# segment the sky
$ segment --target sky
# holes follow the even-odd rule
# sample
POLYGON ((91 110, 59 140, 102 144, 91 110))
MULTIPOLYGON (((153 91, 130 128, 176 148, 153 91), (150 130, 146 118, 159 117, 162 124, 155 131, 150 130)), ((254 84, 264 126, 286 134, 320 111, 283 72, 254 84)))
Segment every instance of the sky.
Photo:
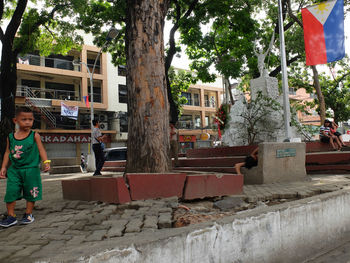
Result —
MULTIPOLYGON (((188 58, 184 52, 183 52, 179 55, 174 57, 172 65, 173 66, 178 68, 189 69, 189 66, 190 62, 188 58)), ((345 20, 345 38, 346 36, 345 43, 345 47, 346 53, 350 58, 350 15, 348 15, 345 20)), ((165 24, 164 39, 164 40, 166 44, 169 38, 169 34, 172 24, 168 21, 167 20, 165 24)), ((5 24, 4 24, 0 27, 4 30, 6 29, 5 24)), ((179 33, 177 32, 175 37, 179 38, 179 33)), ((0 55, 1 53, 1 49, 2 45, 0 41, 0 55)), ((205 29, 206 28, 202 29, 205 30, 205 29)))
MULTIPOLYGON (((345 52, 350 58, 350 15, 348 15, 345 19, 344 23, 345 39, 345 52)), ((172 65, 173 66, 178 68, 189 69, 189 68, 190 61, 184 52, 182 52, 179 57, 174 57, 174 59, 172 65)), ((166 43, 169 38, 169 34, 171 27, 171 23, 167 21, 165 24, 165 26, 164 39, 166 43)), ((179 38, 179 33, 177 33, 175 37, 179 38)))

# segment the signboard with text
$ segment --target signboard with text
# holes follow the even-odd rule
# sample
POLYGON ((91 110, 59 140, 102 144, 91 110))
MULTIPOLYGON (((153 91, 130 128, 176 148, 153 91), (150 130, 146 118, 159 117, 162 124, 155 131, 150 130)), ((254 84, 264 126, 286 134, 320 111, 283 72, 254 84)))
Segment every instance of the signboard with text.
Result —
POLYGON ((296 156, 296 149, 294 148, 287 148, 285 149, 280 149, 276 150, 276 156, 277 158, 294 157, 296 156))
MULTIPOLYGON (((44 143, 89 143, 90 141, 90 134, 41 134, 41 141, 44 143)), ((110 137, 108 134, 106 142, 110 142, 110 137)))

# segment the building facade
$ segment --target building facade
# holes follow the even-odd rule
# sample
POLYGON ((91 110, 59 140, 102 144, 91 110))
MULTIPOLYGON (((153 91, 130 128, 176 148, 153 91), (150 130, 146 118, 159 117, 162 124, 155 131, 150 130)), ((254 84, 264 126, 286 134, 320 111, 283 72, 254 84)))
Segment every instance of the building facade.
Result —
MULTIPOLYGON (((319 126, 321 125, 320 121, 320 117, 318 113, 317 113, 315 109, 308 106, 306 106, 306 112, 304 111, 298 111, 297 114, 298 119, 302 124, 307 125, 319 126)), ((299 101, 297 102, 303 104, 306 102, 313 102, 316 97, 316 94, 312 93, 307 93, 305 89, 301 88, 296 90, 294 88, 290 88, 289 91, 289 96, 290 100, 299 101)))
MULTIPOLYGON (((44 144, 50 158, 56 158, 60 157, 71 158, 76 157, 78 163, 81 153, 87 154, 89 150, 91 114, 90 112, 91 100, 90 74, 100 49, 91 45, 83 45, 81 51, 71 51, 67 56, 55 55, 44 57, 34 53, 18 57, 17 72, 17 84, 16 105, 29 105, 34 109, 35 120, 34 127, 41 135, 44 144), (78 111, 77 118, 62 116, 62 107, 78 111), (81 61, 80 65, 72 61, 81 61)), ((119 85, 125 85, 125 76, 118 76, 118 67, 114 67, 108 54, 102 53, 97 60, 93 78, 93 98, 94 118, 100 121, 103 133, 108 135, 107 146, 125 145, 126 137, 123 129, 120 129, 120 120, 126 111, 126 103, 119 103, 119 85)))
MULTIPOLYGON (((16 105, 30 105, 34 110, 35 119, 34 129, 40 133, 49 158, 75 158, 79 164, 81 152, 85 155, 89 153, 91 113, 90 114, 91 99, 90 74, 100 49, 92 45, 92 38, 84 40, 91 45, 83 45, 81 51, 72 51, 66 56, 59 55, 41 56, 37 53, 33 53, 18 57, 17 72, 17 84, 16 105), (61 115, 64 106, 78 111, 76 118, 61 115)), ((107 147, 126 146, 128 128, 127 109, 127 103, 128 97, 126 83, 126 66, 114 66, 111 62, 111 54, 102 53, 96 62, 96 66, 93 75, 93 97, 94 119, 100 120, 102 132, 108 135, 107 147)), ((179 138, 180 148, 183 153, 189 148, 211 146, 217 135, 214 119, 216 111, 222 100, 222 80, 219 76, 214 83, 199 83, 193 86, 183 95, 188 99, 188 103, 183 106, 183 114, 180 119, 179 126, 179 138)))
POLYGON ((215 117, 218 107, 222 104, 223 90, 223 82, 221 77, 217 76, 216 81, 212 83, 205 83, 199 82, 196 84, 191 86, 187 92, 183 92, 182 95, 187 98, 187 103, 183 107, 183 111, 178 123, 179 133, 179 152, 184 153, 189 149, 203 147, 211 147, 215 141, 219 140, 217 130, 217 125, 215 122, 215 117))

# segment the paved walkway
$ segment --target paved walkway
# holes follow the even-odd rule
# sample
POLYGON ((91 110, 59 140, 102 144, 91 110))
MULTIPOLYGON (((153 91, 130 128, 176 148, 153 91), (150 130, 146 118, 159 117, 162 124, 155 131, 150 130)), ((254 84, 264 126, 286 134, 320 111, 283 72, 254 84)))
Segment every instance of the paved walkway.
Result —
MULTIPOLYGON (((172 228, 174 225, 178 227, 210 220, 233 214, 244 209, 250 209, 260 205, 272 205, 288 201, 337 190, 350 185, 350 179, 346 176, 315 176, 308 182, 248 186, 244 186, 244 195, 238 197, 242 200, 235 202, 235 197, 227 197, 222 200, 236 203, 230 208, 215 205, 216 200, 220 202, 221 198, 194 201, 187 203, 178 203, 177 198, 172 198, 157 200, 136 201, 125 205, 110 205, 98 202, 70 201, 62 200, 61 179, 70 179, 75 177, 90 176, 92 174, 73 174, 69 175, 43 175, 43 200, 37 203, 34 213, 36 220, 33 224, 24 226, 16 226, 6 229, 0 229, 0 262, 34 262, 51 259, 50 262, 61 262, 59 254, 70 253, 66 258, 70 258, 74 262, 81 260, 86 256, 92 253, 97 253, 99 249, 112 248, 121 243, 131 243, 141 236, 154 235, 158 232, 165 231, 176 231, 172 228)), ((24 212, 25 202, 19 200, 15 211, 20 218, 24 212)), ((5 192, 5 180, 0 180, 0 195, 2 199, 5 192)), ((5 204, 1 202, 0 209, 1 214, 6 211, 5 204)))

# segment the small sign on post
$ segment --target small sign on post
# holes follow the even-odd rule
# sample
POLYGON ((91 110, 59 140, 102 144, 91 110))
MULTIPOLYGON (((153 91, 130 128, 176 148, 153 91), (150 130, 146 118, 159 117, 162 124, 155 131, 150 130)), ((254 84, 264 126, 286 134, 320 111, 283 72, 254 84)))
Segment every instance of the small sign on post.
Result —
POLYGON ((296 156, 296 148, 287 148, 285 149, 277 149, 276 152, 276 158, 294 157, 296 156))

